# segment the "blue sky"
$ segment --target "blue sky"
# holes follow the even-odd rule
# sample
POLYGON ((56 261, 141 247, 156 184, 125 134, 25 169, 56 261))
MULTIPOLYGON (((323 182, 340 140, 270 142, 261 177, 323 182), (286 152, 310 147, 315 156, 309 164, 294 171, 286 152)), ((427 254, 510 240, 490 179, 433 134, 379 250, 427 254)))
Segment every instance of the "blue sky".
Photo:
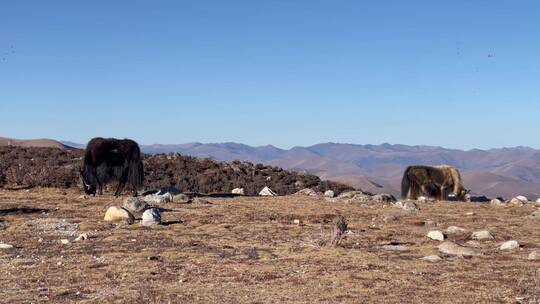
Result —
POLYGON ((427 144, 466 149, 524 145, 540 148, 540 17, 540 3, 533 1, 206 1, 4 1, 0 6, 0 136, 23 138, 43 137, 84 142, 94 136, 129 137, 143 143, 226 142, 232 141, 255 145, 273 144, 281 148, 322 142, 427 144))

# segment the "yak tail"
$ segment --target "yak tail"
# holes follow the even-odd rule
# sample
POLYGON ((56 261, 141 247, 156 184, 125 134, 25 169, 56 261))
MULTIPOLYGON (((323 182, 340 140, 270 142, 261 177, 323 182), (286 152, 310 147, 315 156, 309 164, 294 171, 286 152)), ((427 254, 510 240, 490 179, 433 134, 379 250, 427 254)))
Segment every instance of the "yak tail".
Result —
POLYGON ((408 195, 409 191, 411 187, 411 182, 409 176, 409 169, 411 168, 407 168, 404 173, 403 176, 401 184, 401 195, 403 199, 406 199, 408 195))
POLYGON ((138 188, 142 187, 144 178, 144 169, 142 161, 138 160, 140 161, 132 162, 129 165, 128 179, 130 184, 133 186, 134 190, 138 190, 138 188))

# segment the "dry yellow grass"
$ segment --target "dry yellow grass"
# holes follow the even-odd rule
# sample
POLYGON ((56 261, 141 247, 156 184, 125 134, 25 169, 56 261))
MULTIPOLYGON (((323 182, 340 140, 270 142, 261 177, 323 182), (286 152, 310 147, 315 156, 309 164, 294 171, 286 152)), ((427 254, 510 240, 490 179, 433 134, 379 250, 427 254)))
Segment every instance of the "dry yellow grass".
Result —
POLYGON ((28 191, 0 191, 0 242, 15 245, 14 249, 0 249, 0 303, 79 302, 86 303, 434 303, 515 303, 517 299, 538 299, 540 262, 527 260, 528 253, 538 246, 540 241, 539 220, 526 218, 536 207, 494 207, 487 205, 460 203, 420 203, 421 212, 413 214, 384 204, 344 202, 333 203, 317 198, 298 197, 211 199, 212 205, 192 204, 166 206, 176 211, 163 214, 163 220, 170 225, 149 228, 139 225, 112 224, 101 221, 108 206, 122 205, 123 200, 109 196, 82 199, 79 192, 64 192, 53 188, 28 191), (419 259, 424 256, 438 253, 436 247, 439 243, 424 237, 429 230, 443 230, 452 225, 463 227, 468 232, 449 236, 451 240, 464 245, 473 230, 488 229, 494 234, 496 240, 479 243, 483 256, 468 258, 442 256, 444 260, 434 264, 419 259), (338 247, 321 245, 332 231, 332 221, 337 213, 346 217, 351 234, 347 234, 338 247), (519 251, 503 252, 498 250, 499 243, 512 239, 518 240, 523 246, 519 251), (389 251, 380 247, 392 243, 408 246, 407 251, 389 251), (87 241, 72 242, 83 231, 91 235, 87 241), (72 241, 66 246, 59 241, 66 238, 72 241), (293 224, 294 219, 301 219, 302 225, 293 224))

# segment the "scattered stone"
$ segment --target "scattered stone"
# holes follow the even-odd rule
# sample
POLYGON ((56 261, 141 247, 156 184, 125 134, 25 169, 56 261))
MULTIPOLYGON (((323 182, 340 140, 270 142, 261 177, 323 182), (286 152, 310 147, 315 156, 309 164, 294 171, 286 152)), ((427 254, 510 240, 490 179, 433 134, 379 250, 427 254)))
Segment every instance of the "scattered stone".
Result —
POLYGON ((397 202, 393 204, 393 206, 399 208, 403 208, 404 204, 402 201, 397 201, 397 202))
POLYGON ((477 214, 474 212, 468 212, 464 214, 467 216, 472 216, 477 214))
POLYGON ((439 251, 445 254, 461 256, 476 256, 481 254, 480 250, 476 248, 472 248, 464 247, 450 241, 445 241, 445 242, 438 246, 439 251))
POLYGON ((428 200, 428 198, 424 196, 421 196, 417 198, 417 201, 420 202, 427 202, 428 200))
POLYGON ((69 244, 71 242, 67 239, 61 239, 60 242, 65 245, 69 244))
POLYGON ((126 199, 125 200, 123 205, 123 209, 124 208, 131 212, 142 212, 146 209, 148 208, 148 204, 142 199, 138 197, 130 197, 126 199))
POLYGON ((9 249, 14 248, 14 246, 10 244, 0 243, 0 249, 9 249))
POLYGON ((325 191, 324 196, 328 198, 333 198, 335 195, 334 191, 330 190, 326 190, 328 191, 325 191))
POLYGON ((520 196, 515 197, 511 199, 509 203, 513 205, 521 206, 528 203, 529 202, 527 197, 523 196, 520 195, 520 196))
POLYGON ((394 222, 398 220, 398 217, 393 215, 387 215, 389 216, 384 216, 383 218, 383 222, 386 223, 390 222, 394 222))
POLYGON ((78 199, 83 200, 89 199, 88 198, 88 196, 86 195, 80 195, 78 198, 78 199))
POLYGON ((104 218, 105 221, 119 222, 123 221, 127 221, 128 224, 132 224, 134 221, 134 216, 127 210, 123 208, 112 206, 107 211, 104 218))
POLYGON ((293 222, 293 224, 300 225, 302 224, 302 221, 299 219, 294 219, 293 222))
POLYGON ((387 244, 389 245, 384 245, 380 247, 383 249, 393 251, 406 251, 410 249, 407 246, 401 245, 387 244))
POLYGON ((413 202, 412 201, 408 201, 404 203, 402 209, 408 212, 418 212, 419 210, 418 206, 413 202))
POLYGON ((379 203, 388 203, 396 201, 395 197, 389 194, 383 193, 381 194, 379 194, 372 196, 372 200, 379 203))
POLYGON ((522 195, 518 195, 520 196, 514 197, 517 199, 524 202, 525 203, 527 203, 529 201, 527 197, 522 195))
POLYGON ((186 204, 190 202, 190 197, 188 195, 184 194, 178 194, 173 196, 173 202, 182 204, 186 204))
POLYGON ((440 231, 436 230, 432 231, 430 231, 427 235, 427 237, 434 240, 443 241, 445 238, 444 234, 440 231))
POLYGON ((173 201, 173 194, 169 192, 168 192, 161 194, 159 192, 155 194, 151 194, 144 196, 143 200, 147 202, 147 203, 156 204, 161 204, 168 203, 173 201))
POLYGON ((498 199, 492 199, 490 202, 491 205, 495 205, 500 206, 505 204, 504 202, 498 199))
POLYGON ((539 197, 536 201, 536 203, 540 204, 540 199, 539 197))
POLYGON ((83 241, 88 239, 88 235, 85 233, 81 234, 74 240, 78 242, 79 241, 83 241))
POLYGON ((481 230, 483 231, 476 231, 472 233, 471 238, 475 240, 482 241, 489 240, 493 240, 494 238, 490 232, 486 230, 481 230))
POLYGON ((538 248, 534 250, 528 255, 528 259, 531 260, 539 260, 540 258, 540 248, 538 248))
POLYGON ((442 258, 437 255, 428 255, 430 256, 426 256, 420 259, 422 260, 430 262, 438 262, 442 260, 442 258))
POLYGON ((479 241, 475 240, 470 240, 465 243, 469 246, 478 248, 481 247, 481 243, 479 241))
POLYGON ((173 196, 181 193, 181 191, 175 187, 173 186, 167 186, 169 187, 164 187, 160 188, 160 189, 156 194, 161 196, 166 194, 168 193, 172 195, 170 196, 173 196))
POLYGON ((159 224, 161 223, 161 217, 159 209, 153 208, 152 208, 145 211, 144 212, 142 216, 141 224, 145 226, 149 226, 159 224))
POLYGON ((427 226, 432 226, 436 225, 436 222, 430 219, 426 219, 423 223, 422 225, 427 226))
POLYGON ((234 194, 241 195, 245 195, 245 191, 244 188, 236 188, 232 190, 231 193, 234 194))
POLYGON ((192 200, 193 205, 194 204, 205 205, 212 205, 212 203, 204 199, 197 197, 192 200))
POLYGON ((361 195, 366 195, 361 191, 347 191, 342 193, 337 197, 340 199, 354 199, 356 196, 361 195))
POLYGON ((304 196, 310 196, 314 197, 318 196, 317 192, 312 189, 308 188, 305 188, 295 193, 295 195, 304 196))
POLYGON ((511 250, 516 249, 520 247, 520 245, 517 241, 513 240, 503 243, 500 247, 500 250, 511 250))
POLYGON ((461 233, 466 231, 465 229, 460 227, 455 226, 451 226, 446 229, 447 234, 448 233, 461 233))
POLYGON ((277 196, 277 194, 268 187, 266 186, 259 192, 259 196, 277 196))

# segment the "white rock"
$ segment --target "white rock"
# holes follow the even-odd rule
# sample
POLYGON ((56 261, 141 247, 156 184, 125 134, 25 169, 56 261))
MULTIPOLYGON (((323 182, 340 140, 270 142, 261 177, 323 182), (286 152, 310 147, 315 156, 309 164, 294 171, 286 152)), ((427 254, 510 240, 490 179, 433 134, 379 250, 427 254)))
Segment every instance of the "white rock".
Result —
POLYGON ((428 200, 428 198, 424 196, 421 196, 417 198, 417 201, 420 202, 427 202, 428 200))
POLYGON ((471 237, 472 239, 481 241, 484 240, 493 240, 494 238, 490 232, 486 230, 481 230, 483 231, 476 231, 472 233, 471 237))
POLYGON ((0 249, 10 249, 14 247, 14 246, 10 244, 0 243, 0 249))
POLYGON ((437 255, 429 255, 431 256, 426 256, 420 259, 422 260, 430 262, 438 262, 442 260, 442 258, 437 255))
POLYGON ((382 248, 386 250, 395 251, 406 251, 410 249, 406 246, 402 245, 394 245, 388 244, 390 245, 383 245, 382 248))
POLYGON ((407 211, 408 212, 418 212, 419 210, 418 206, 413 202, 411 201, 406 201, 403 206, 403 210, 407 211))
POLYGON ((354 190, 356 191, 349 191, 341 193, 338 197, 340 199, 352 199, 357 196, 366 195, 363 192, 354 190))
POLYGON ((540 199, 539 197, 536 201, 536 203, 539 203, 540 205, 540 199))
POLYGON ((130 198, 126 198, 124 202, 123 207, 124 208, 131 212, 143 212, 147 207, 148 209, 148 205, 143 199, 136 197, 128 197, 130 198))
POLYGON ((500 201, 502 200, 496 199, 492 199, 490 202, 491 205, 504 205, 504 202, 500 201))
POLYGON ((318 196, 317 192, 312 189, 308 188, 305 188, 295 193, 295 195, 304 196, 310 196, 314 197, 318 196))
POLYGON ((267 186, 265 187, 259 192, 259 196, 277 196, 277 194, 268 187, 267 186))
POLYGON ((67 239, 61 239, 60 242, 65 245, 70 243, 71 242, 67 239))
POLYGON ((404 204, 402 201, 398 201, 392 205, 395 207, 402 208, 403 208, 404 204))
POLYGON ((379 194, 377 194, 371 197, 372 200, 379 203, 389 203, 395 201, 395 197, 389 194, 383 193, 379 194))
POLYGON ((161 223, 161 217, 160 212, 157 208, 152 208, 145 211, 142 216, 141 224, 145 226, 149 226, 159 224, 161 223))
POLYGON ((143 200, 147 202, 147 203, 156 204, 161 204, 168 203, 173 201, 173 195, 171 192, 167 192, 163 194, 152 194, 144 196, 143 200))
POLYGON ((106 221, 119 222, 123 221, 127 221, 127 223, 132 224, 134 221, 134 216, 127 210, 126 209, 114 206, 111 206, 107 211, 104 217, 105 222, 106 221))
POLYGON ((527 203, 529 201, 527 197, 525 196, 519 195, 521 196, 514 197, 517 199, 524 202, 525 203, 527 203))
POLYGON ((446 229, 447 233, 461 233, 466 231, 465 229, 460 227, 455 226, 451 226, 446 229))
POLYGON ((468 212, 466 213, 465 214, 465 215, 470 216, 476 215, 476 213, 474 212, 468 212))
POLYGON ((531 260, 539 260, 540 258, 540 248, 538 248, 534 250, 528 255, 528 259, 531 260))
POLYGON ((85 233, 81 234, 74 240, 77 241, 83 241, 88 239, 88 235, 85 233))
POLYGON ((500 247, 500 250, 511 250, 516 249, 520 247, 520 245, 517 241, 513 240, 503 243, 500 247))
POLYGON ((327 190, 324 194, 324 196, 329 198, 333 198, 335 195, 334 191, 330 190, 327 190))
POLYGON ((440 231, 436 230, 432 231, 430 231, 427 235, 427 237, 434 240, 443 241, 445 237, 444 238, 444 234, 440 231))
POLYGON ((294 219, 293 222, 293 224, 299 225, 303 222, 299 219, 294 219))
POLYGON ((245 191, 244 188, 236 188, 232 190, 231 193, 234 194, 241 195, 245 195, 245 191))
POLYGON ((450 241, 445 241, 445 242, 438 246, 439 251, 445 254, 455 255, 462 256, 476 256, 481 254, 480 250, 476 248, 470 248, 461 246, 454 243, 450 241))

